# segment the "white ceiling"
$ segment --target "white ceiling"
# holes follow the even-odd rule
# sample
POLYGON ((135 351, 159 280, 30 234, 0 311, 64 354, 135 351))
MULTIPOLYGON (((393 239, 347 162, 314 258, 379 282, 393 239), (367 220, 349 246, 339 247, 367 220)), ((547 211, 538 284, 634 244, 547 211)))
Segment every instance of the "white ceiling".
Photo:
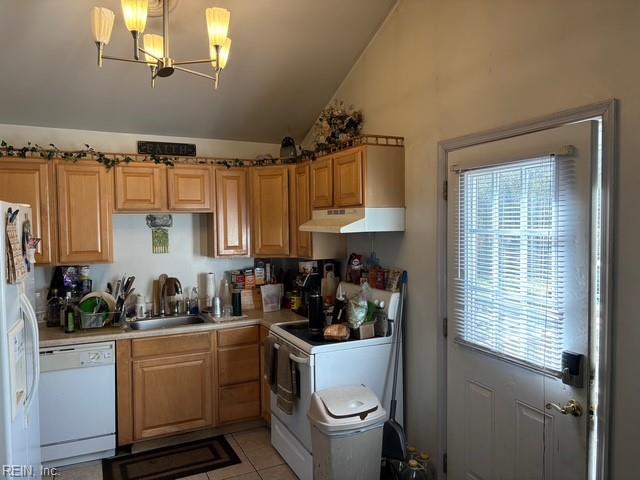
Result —
MULTIPOLYGON (((178 59, 200 59, 208 56, 204 9, 209 6, 221 6, 231 10, 231 55, 216 92, 207 80, 179 72, 168 78, 156 80, 156 89, 151 90, 149 69, 143 65, 106 61, 101 70, 96 65, 97 55, 90 28, 89 10, 95 5, 108 7, 116 12, 116 24, 106 54, 131 57, 132 39, 124 24, 118 0, 0 0, 0 123, 195 137, 275 142, 290 134, 300 141, 391 9, 396 0, 180 0, 170 20, 171 55, 178 59)), ((146 32, 161 33, 161 18, 148 20, 146 32)), ((207 64, 194 67, 210 74, 211 68, 207 64)))

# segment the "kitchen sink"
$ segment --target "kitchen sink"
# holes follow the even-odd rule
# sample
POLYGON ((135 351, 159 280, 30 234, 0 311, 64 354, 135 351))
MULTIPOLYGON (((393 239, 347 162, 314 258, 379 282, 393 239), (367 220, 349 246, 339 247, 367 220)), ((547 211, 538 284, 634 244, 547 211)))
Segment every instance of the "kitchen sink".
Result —
POLYGON ((197 324, 206 323, 206 320, 200 316, 193 315, 182 316, 173 316, 157 317, 146 319, 137 320, 130 323, 129 327, 134 330, 148 330, 168 328, 197 324))

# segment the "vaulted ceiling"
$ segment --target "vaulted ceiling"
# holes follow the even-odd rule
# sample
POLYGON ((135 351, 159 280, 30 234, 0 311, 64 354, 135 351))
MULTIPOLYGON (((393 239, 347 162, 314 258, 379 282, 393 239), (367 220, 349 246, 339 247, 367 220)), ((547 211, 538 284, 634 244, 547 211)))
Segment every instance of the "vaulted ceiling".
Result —
MULTIPOLYGON (((207 80, 179 72, 168 78, 157 80, 155 89, 150 89, 150 69, 143 65, 106 61, 101 69, 96 64, 97 55, 91 32, 89 11, 95 5, 110 8, 117 14, 113 34, 105 54, 131 57, 132 47, 131 35, 124 26, 119 0, 2 0, 0 7, 0 123, 5 123, 107 131, 274 142, 289 134, 300 141, 391 9, 396 0, 180 0, 170 17, 171 55, 179 59, 207 58, 208 50, 204 8, 211 6, 225 7, 231 11, 230 36, 232 40, 231 56, 217 92, 207 80)), ((145 33, 161 33, 161 18, 150 18, 145 33)), ((209 74, 212 68, 207 64, 193 67, 209 74)))

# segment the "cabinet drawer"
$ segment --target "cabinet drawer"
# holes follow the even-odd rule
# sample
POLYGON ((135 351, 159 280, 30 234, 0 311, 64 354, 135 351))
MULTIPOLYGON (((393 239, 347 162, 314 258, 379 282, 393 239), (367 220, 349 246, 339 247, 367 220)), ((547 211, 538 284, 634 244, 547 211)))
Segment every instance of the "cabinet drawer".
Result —
POLYGON ((132 357, 143 357, 157 355, 166 355, 204 351, 209 351, 211 347, 209 333, 199 333, 197 334, 190 334, 148 338, 132 340, 132 357))
POLYGON ((260 417, 260 392, 259 381, 219 388, 219 419, 220 423, 225 423, 260 417))
POLYGON ((237 347, 234 347, 218 350, 218 365, 219 385, 223 386, 242 383, 259 379, 259 347, 257 344, 237 347))
POLYGON ((222 330, 218 331, 218 347, 222 347, 244 345, 253 343, 258 344, 259 330, 257 326, 247 327, 222 330))

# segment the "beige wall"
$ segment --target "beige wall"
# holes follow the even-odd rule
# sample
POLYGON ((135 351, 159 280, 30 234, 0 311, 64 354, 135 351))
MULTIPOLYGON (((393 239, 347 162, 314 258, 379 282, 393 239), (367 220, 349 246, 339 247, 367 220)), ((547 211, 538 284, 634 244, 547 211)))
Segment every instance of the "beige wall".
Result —
MULTIPOLYGON (((620 99, 618 180, 616 197, 614 329, 614 406, 612 456, 612 480, 635 479, 640 448, 637 436, 640 425, 640 362, 636 359, 640 346, 640 323, 637 302, 640 279, 640 218, 638 214, 640 169, 640 57, 640 1, 604 0, 402 0, 336 93, 337 97, 364 109, 367 132, 402 135, 406 138, 407 231, 403 234, 378 234, 375 239, 376 250, 385 263, 401 265, 409 270, 408 347, 407 383, 410 440, 421 447, 436 450, 437 315, 436 304, 436 263, 437 141, 489 129, 614 97, 620 99)), ((368 252, 368 239, 355 237, 350 242, 351 249, 368 252)))

